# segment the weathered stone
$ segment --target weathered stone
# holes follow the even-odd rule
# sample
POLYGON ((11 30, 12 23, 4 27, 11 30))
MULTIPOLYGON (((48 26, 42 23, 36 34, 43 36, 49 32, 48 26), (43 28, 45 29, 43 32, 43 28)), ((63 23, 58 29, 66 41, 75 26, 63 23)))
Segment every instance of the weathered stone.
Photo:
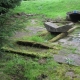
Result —
POLYGON ((67 40, 65 39, 61 39, 57 42, 64 43, 66 43, 67 40))
POLYGON ((57 24, 49 22, 45 22, 44 25, 46 27, 47 31, 52 32, 66 32, 71 28, 72 28, 73 23, 71 23, 64 25, 58 26, 57 24))
POLYGON ((65 49, 60 50, 58 54, 63 55, 67 55, 71 53, 72 53, 72 51, 68 49, 65 48, 65 49))
POLYGON ((66 56, 58 55, 54 55, 54 60, 59 63, 65 63, 66 56))
POLYGON ((56 55, 55 53, 54 58, 54 60, 59 63, 65 63, 77 66, 80 66, 80 55, 76 54, 72 54, 62 55, 58 54, 56 55))

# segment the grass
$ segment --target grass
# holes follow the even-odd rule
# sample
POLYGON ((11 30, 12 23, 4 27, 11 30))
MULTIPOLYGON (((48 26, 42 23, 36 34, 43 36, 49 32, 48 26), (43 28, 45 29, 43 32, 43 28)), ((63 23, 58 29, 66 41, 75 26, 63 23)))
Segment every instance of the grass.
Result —
POLYGON ((24 37, 21 39, 26 40, 37 42, 45 42, 45 40, 41 37, 35 35, 35 36, 28 37, 24 37))
POLYGON ((33 1, 22 1, 20 6, 16 7, 14 10, 14 12, 24 12, 30 14, 41 14, 45 15, 50 18, 63 17, 65 17, 66 13, 66 12, 74 10, 80 10, 80 4, 79 6, 80 1, 78 0, 79 1, 75 0, 72 0, 74 1, 70 0, 65 1, 63 0, 43 0, 45 1, 41 0, 35 0, 33 1))
MULTIPOLYGON (((40 63, 41 58, 37 59, 39 58, 34 58, 32 59, 28 57, 24 57, 16 55, 8 54, 7 52, 7 55, 5 55, 1 58, 3 63, 5 63, 4 67, 3 65, 4 71, 3 69, 3 74, 6 74, 7 76, 8 77, 13 78, 15 80, 23 80, 21 79, 26 80, 26 79, 31 80, 37 80, 41 79, 45 80, 43 79, 48 80, 71 80, 71 77, 65 77, 66 72, 71 71, 75 73, 73 74, 80 75, 80 67, 77 67, 69 65, 63 64, 59 64, 54 61, 53 62, 53 58, 44 58, 42 59, 46 61, 44 63, 40 63), (46 75, 46 77, 44 78, 40 75, 46 75), (2 58, 4 57, 5 59, 2 58)), ((74 77, 74 80, 79 80, 79 79, 78 77, 74 77)), ((1 66, 2 66, 0 63, 0 68, 1 70, 1 66)), ((2 76, 7 77, 3 75, 2 75, 2 76)), ((0 79, 3 80, 3 79, 4 78, 0 79)), ((1 64, 1 60, 0 62, 1 64)), ((4 80, 6 80, 5 78, 4 80)), ((8 78, 7 80, 9 80, 8 78)))
MULTIPOLYGON (((36 49, 29 47, 25 47, 12 44, 11 46, 16 50, 24 52, 24 51, 30 52, 28 51, 34 52, 35 56, 36 54, 36 52, 40 52, 38 56, 41 55, 41 56, 45 56, 46 53, 47 56, 47 54, 52 55, 52 56, 45 58, 33 58, 25 56, 24 57, 16 54, 7 53, 3 52, 5 53, 1 56, 0 57, 0 75, 2 71, 3 73, 0 78, 0 80, 3 80, 4 77, 6 78, 4 79, 5 80, 10 80, 8 79, 7 78, 8 76, 10 79, 17 80, 40 80, 38 79, 43 80, 72 80, 72 79, 75 80, 79 80, 79 78, 75 75, 79 75, 80 77, 80 67, 78 67, 70 65, 64 64, 60 64, 54 61, 53 59, 53 55, 55 52, 56 54, 58 50, 47 50, 37 49, 36 47, 36 49), (65 77, 66 72, 68 72, 70 71, 74 72, 75 76, 71 79, 72 78, 70 77, 65 77), (40 64, 41 59, 43 59, 42 61, 40 64), (44 76, 46 75, 46 76, 44 79, 43 76, 44 76), (44 54, 40 54, 43 53, 44 53, 44 54), (44 60, 46 61, 43 61, 44 60), (42 63, 43 62, 45 63, 42 63)), ((65 17, 67 11, 78 10, 80 10, 79 7, 80 6, 79 3, 80 1, 75 0, 71 1, 73 0, 66 0, 68 1, 62 0, 35 0, 33 1, 22 1, 21 6, 16 7, 13 11, 15 13, 23 12, 29 14, 39 14, 47 16, 46 17, 53 18, 60 17, 58 18, 62 17, 65 17)), ((11 30, 15 30, 14 31, 19 29, 19 30, 29 25, 30 26, 34 26, 29 22, 32 20, 28 20, 29 18, 28 19, 24 17, 21 17, 15 18, 14 17, 12 18, 8 21, 7 22, 5 25, 7 25, 7 27, 11 27, 12 26, 11 30)), ((52 38, 54 36, 48 35, 44 37, 35 36, 29 37, 28 36, 28 39, 34 41, 38 42, 42 42, 42 43, 46 40, 48 40, 52 38)), ((36 26, 39 25, 43 26, 41 21, 36 21, 38 24, 36 26)), ((54 45, 54 47, 59 48, 63 48, 59 45, 54 45)), ((72 61, 68 59, 67 58, 67 62, 70 64, 72 61)), ((76 49, 75 48, 70 50, 73 52, 74 53, 76 49)), ((22 38, 25 40, 27 39, 27 37, 22 38)), ((40 20, 43 20, 39 15, 40 20)), ((35 23, 34 25, 35 27, 35 23)))
POLYGON ((28 37, 30 36, 25 36, 18 39, 19 40, 26 40, 31 41, 38 42, 42 43, 47 42, 55 36, 56 35, 47 34, 49 35, 44 36, 40 36, 36 35, 32 36, 28 37))

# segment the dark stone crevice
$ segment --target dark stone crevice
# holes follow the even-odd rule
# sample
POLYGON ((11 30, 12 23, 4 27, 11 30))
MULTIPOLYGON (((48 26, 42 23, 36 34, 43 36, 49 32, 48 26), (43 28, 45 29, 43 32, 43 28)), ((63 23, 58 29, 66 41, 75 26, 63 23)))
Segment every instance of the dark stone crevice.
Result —
POLYGON ((68 12, 67 15, 67 20, 69 20, 75 23, 79 21, 80 21, 80 12, 78 11, 71 11, 73 12, 68 12))

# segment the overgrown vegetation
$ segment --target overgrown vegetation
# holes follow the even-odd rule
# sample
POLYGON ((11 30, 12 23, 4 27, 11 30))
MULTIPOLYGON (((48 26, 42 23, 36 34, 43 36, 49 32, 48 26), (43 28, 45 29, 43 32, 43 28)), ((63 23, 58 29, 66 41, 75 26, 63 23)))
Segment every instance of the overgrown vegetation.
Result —
POLYGON ((47 42, 55 36, 56 35, 47 34, 49 35, 44 36, 40 36, 36 35, 28 37, 26 37, 26 36, 21 38, 21 40, 25 40, 37 42, 41 42, 42 43, 47 42))
MULTIPOLYGON (((24 57, 17 55, 15 55, 7 54, 4 59, 4 61, 2 58, 2 61, 0 61, 0 63, 3 62, 0 65, 0 71, 3 71, 5 76, 3 77, 9 76, 7 77, 11 79, 10 80, 23 80, 21 79, 26 80, 45 80, 43 79, 48 80, 64 80, 68 79, 66 80, 70 80, 73 78, 69 77, 64 77, 66 72, 69 71, 74 71, 74 73, 79 75, 80 73, 80 67, 76 67, 71 65, 61 64, 57 64, 59 63, 54 62, 52 58, 46 58, 48 59, 44 58, 40 58, 40 59, 35 58, 31 59, 30 57, 24 57), (1 69, 5 68, 4 69, 4 70, 1 69), (5 75, 6 74, 8 75, 5 75)), ((77 77, 74 77, 74 80, 79 80, 79 77, 75 76, 77 77)), ((2 78, 1 80, 3 80, 2 78)), ((4 80, 6 80, 5 78, 4 80)), ((10 79, 6 79, 8 80, 10 79)))
POLYGON ((21 0, 1 0, 0 3, 0 15, 8 12, 10 10, 8 9, 14 8, 17 4, 18 6, 21 0))
MULTIPOLYGON (((40 20, 46 16, 46 17, 55 18, 58 16, 58 18, 64 17, 67 11, 72 10, 80 10, 79 8, 79 4, 78 4, 80 1, 72 0, 74 1, 70 0, 65 1, 63 0, 32 0, 28 0, 26 1, 22 1, 21 6, 16 7, 13 11, 9 12, 8 13, 1 16, 0 17, 0 43, 0 49, 3 45, 7 46, 8 45, 15 50, 22 51, 24 52, 24 50, 29 52, 30 51, 35 53, 38 52, 40 53, 36 55, 46 55, 48 52, 49 56, 47 58, 43 58, 41 57, 37 58, 29 56, 23 56, 6 52, 5 51, 1 53, 5 53, 1 56, 0 57, 0 80, 79 80, 80 76, 80 67, 74 66, 73 66, 70 64, 72 61, 68 59, 65 61, 70 65, 65 64, 61 64, 54 61, 53 57, 54 55, 52 54, 56 54, 59 49, 61 49, 61 48, 60 44, 56 45, 57 44, 52 45, 54 46, 54 49, 52 51, 51 49, 47 50, 41 49, 25 46, 25 47, 17 45, 15 42, 16 40, 15 37, 12 37, 12 34, 16 33, 17 30, 22 30, 27 26, 37 26, 34 24, 29 24, 31 23, 26 21, 28 21, 32 18, 35 19, 31 15, 29 19, 29 16, 25 17, 27 16, 20 15, 21 13, 19 12, 23 12, 29 14, 41 14, 40 17, 39 15, 36 16, 35 17, 39 16, 38 18, 40 20), (65 76, 66 72, 74 72, 75 75, 72 77, 65 76), (77 6, 75 5, 76 3, 77 5, 77 6), (3 24, 4 22, 4 26, 3 24), (13 41, 14 39, 15 41, 13 41), (10 41, 7 41, 8 40, 10 41)), ((40 37, 35 35, 30 37, 29 36, 27 37, 18 38, 17 40, 29 40, 37 42, 42 42, 40 43, 46 42, 50 39, 55 36, 49 35, 47 35, 43 37, 40 37)), ((38 21, 36 19, 37 25, 43 26, 42 21, 38 21)), ((74 53, 76 49, 77 48, 71 48, 72 52, 74 53)), ((52 42, 51 44, 53 44, 52 42)), ((45 19, 42 19, 43 20, 45 19)))
POLYGON ((9 38, 10 35, 11 37, 12 31, 13 33, 15 29, 14 26, 17 24, 12 25, 12 28, 11 26, 10 28, 11 25, 9 25, 7 24, 11 21, 8 20, 10 17, 10 14, 8 13, 9 9, 13 8, 20 3, 21 0, 1 0, 0 3, 0 43, 1 41, 0 46, 0 56, 2 52, 1 51, 1 47, 6 43, 9 38), (7 23, 7 19, 8 21, 7 23))

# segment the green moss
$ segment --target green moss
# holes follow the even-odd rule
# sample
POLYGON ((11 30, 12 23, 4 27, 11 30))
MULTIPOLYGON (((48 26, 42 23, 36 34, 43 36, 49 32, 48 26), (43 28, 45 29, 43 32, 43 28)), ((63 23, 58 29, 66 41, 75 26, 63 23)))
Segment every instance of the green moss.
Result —
POLYGON ((40 42, 44 42, 44 39, 42 37, 36 36, 33 36, 26 38, 31 41, 40 42))
POLYGON ((38 57, 50 57, 50 54, 48 53, 34 52, 30 51, 32 52, 22 49, 24 50, 20 49, 16 49, 16 50, 12 48, 7 47, 3 47, 2 50, 4 50, 4 51, 16 54, 24 55, 27 56, 36 57, 40 58, 38 57))
MULTIPOLYGON (((78 75, 80 75, 80 67, 73 66, 71 65, 63 64, 59 64, 54 61, 53 58, 47 57, 49 58, 33 58, 33 59, 26 56, 22 57, 22 56, 12 54, 8 55, 6 54, 3 58, 4 63, 6 63, 3 68, 4 74, 8 75, 6 74, 8 74, 10 78, 12 78, 16 80, 21 80, 23 78, 24 80, 28 79, 33 80, 39 79, 39 78, 43 79, 41 76, 41 75, 45 75, 48 77, 44 78, 44 79, 51 80, 67 80, 65 79, 70 80, 72 79, 69 77, 65 77, 66 72, 72 71, 73 73, 74 71, 75 76, 78 75), (11 59, 9 60, 6 59, 4 62, 4 57, 7 56, 9 57, 7 58, 11 57, 11 59), (46 62, 41 64, 39 61, 41 60, 46 60, 44 61, 46 62)), ((75 77, 74 76, 74 80, 79 80, 79 78, 75 77)), ((0 64, 1 66, 1 62, 0 64)))

